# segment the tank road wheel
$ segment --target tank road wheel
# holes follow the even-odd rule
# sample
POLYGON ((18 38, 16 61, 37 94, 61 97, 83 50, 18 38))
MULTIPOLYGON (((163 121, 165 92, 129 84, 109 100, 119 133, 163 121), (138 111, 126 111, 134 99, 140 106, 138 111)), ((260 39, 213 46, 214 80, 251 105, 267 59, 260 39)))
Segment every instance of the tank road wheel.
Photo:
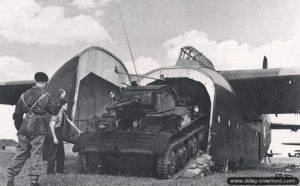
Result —
POLYGON ((178 163, 178 159, 177 155, 175 151, 175 149, 172 149, 168 154, 168 155, 163 162, 164 163, 166 168, 167 168, 166 171, 168 172, 165 172, 167 177, 169 178, 173 175, 175 174, 178 163))
POLYGON ((177 149, 173 148, 169 150, 167 149, 164 154, 164 155, 158 158, 157 167, 157 169, 158 177, 163 179, 167 179, 172 177, 176 172, 178 164, 178 159, 177 155, 176 150, 177 149))
POLYGON ((196 136, 193 136, 189 141, 188 146, 189 154, 190 158, 192 158, 196 156, 198 151, 198 144, 196 136))
POLYGON ((182 144, 179 149, 178 152, 178 157, 180 161, 180 164, 179 169, 183 168, 187 162, 188 160, 188 152, 186 147, 185 144, 182 144))

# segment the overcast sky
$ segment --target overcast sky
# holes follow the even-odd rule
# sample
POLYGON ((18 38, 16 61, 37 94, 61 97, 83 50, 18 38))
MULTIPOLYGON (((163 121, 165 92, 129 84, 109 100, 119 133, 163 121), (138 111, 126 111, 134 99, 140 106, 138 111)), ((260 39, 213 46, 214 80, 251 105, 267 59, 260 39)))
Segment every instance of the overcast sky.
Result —
MULTIPOLYGON (((0 0, 0 81, 6 81, 30 79, 36 71, 44 71, 51 75, 65 62, 84 49, 94 45, 103 47, 109 50, 121 59, 132 73, 133 70, 128 49, 121 22, 117 9, 117 4, 121 10, 134 57, 139 73, 143 73, 153 68, 161 66, 174 64, 178 55, 179 48, 185 45, 190 45, 195 47, 210 59, 218 70, 261 68, 264 54, 268 57, 270 68, 300 67, 300 19, 300 2, 296 0, 270 0, 266 1, 256 0, 156 0, 30 0, 0 0)), ((14 108, 10 106, 0 106, 0 116, 2 128, 0 132, 0 138, 16 138, 11 117, 14 108)), ((296 141, 300 134, 280 131, 273 133, 273 149, 278 150, 281 139, 286 141, 291 140, 296 141)), ((299 122, 299 117, 283 116, 279 118, 285 122, 299 122)))

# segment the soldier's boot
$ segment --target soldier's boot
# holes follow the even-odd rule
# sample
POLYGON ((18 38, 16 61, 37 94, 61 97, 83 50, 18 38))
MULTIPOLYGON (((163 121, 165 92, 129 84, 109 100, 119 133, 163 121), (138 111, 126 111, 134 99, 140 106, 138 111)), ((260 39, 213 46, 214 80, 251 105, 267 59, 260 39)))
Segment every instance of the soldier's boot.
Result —
POLYGON ((38 180, 39 176, 31 176, 31 185, 29 186, 40 186, 40 183, 39 185, 38 180))

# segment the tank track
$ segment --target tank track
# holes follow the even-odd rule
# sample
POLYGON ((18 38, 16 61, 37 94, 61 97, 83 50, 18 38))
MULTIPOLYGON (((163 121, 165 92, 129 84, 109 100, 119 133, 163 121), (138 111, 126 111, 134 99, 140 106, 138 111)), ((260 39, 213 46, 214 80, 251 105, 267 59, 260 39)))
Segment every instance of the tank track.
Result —
MULTIPOLYGON (((175 175, 179 171, 184 168, 189 159, 190 159, 194 156, 193 155, 189 157, 188 154, 185 162, 180 162, 177 155, 176 157, 175 162, 174 162, 170 161, 170 154, 174 161, 174 159, 172 156, 174 156, 174 150, 176 155, 177 154, 179 153, 175 151, 183 144, 186 148, 186 144, 188 144, 189 140, 200 133, 200 132, 206 127, 202 126, 199 128, 194 131, 190 132, 186 135, 182 136, 174 141, 167 145, 167 147, 162 155, 158 157, 157 162, 157 174, 158 178, 165 179, 172 179, 175 175), (176 164, 175 169, 174 169, 174 163, 176 164), (173 170, 171 170, 169 169, 173 169, 173 170)), ((198 150, 200 149, 199 146, 201 145, 198 145, 198 150)), ((186 149, 187 149, 188 152, 188 146, 186 149)))
POLYGON ((78 155, 76 161, 76 168, 78 172, 78 173, 82 174, 86 174, 88 171, 87 172, 87 167, 86 156, 82 153, 78 153, 78 155))

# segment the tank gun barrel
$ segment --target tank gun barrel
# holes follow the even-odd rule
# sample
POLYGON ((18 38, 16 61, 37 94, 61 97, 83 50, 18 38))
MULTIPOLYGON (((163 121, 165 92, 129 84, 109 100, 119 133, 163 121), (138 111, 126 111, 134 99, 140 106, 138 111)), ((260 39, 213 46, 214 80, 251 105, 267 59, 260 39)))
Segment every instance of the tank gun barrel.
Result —
POLYGON ((128 107, 135 105, 139 102, 139 99, 136 97, 134 97, 134 98, 128 101, 120 102, 121 103, 116 103, 115 105, 107 107, 106 109, 107 111, 111 111, 119 108, 128 107))

